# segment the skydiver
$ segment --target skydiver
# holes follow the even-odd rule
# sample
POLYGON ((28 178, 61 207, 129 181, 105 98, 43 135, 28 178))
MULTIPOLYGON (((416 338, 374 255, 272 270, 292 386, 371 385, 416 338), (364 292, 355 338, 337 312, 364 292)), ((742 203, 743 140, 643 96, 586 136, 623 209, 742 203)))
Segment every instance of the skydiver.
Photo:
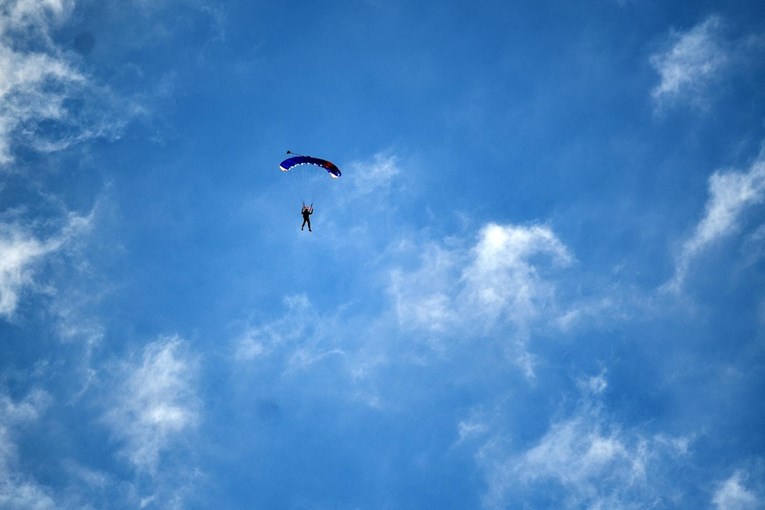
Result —
POLYGON ((309 231, 312 232, 311 227, 310 219, 310 215, 313 214, 313 210, 312 203, 310 206, 306 206, 304 202, 303 204, 301 212, 303 219, 303 223, 301 226, 301 232, 307 223, 309 231))

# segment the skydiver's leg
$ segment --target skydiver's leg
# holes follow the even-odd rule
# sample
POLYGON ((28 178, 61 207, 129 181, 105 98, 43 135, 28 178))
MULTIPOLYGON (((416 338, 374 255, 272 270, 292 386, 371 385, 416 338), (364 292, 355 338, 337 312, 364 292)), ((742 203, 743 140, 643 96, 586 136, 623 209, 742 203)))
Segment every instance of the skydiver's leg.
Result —
MULTIPOLYGON (((301 231, 303 230, 305 225, 306 225, 307 220, 305 219, 304 219, 302 224, 301 227, 301 231)), ((309 225, 309 229, 310 231, 310 227, 309 225)))
POLYGON ((306 220, 308 224, 309 232, 312 232, 310 220, 309 218, 308 220, 306 220))

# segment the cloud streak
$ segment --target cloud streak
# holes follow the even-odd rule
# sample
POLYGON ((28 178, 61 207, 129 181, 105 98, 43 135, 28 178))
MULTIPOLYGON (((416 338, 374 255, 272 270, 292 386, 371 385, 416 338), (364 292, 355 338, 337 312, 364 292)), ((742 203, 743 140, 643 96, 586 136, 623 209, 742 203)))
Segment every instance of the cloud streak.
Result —
POLYGON ((759 498, 756 493, 745 486, 746 474, 741 471, 736 471, 726 480, 720 484, 714 494, 712 502, 717 510, 754 510, 761 507, 765 502, 759 498))
POLYGON ((194 388, 196 365, 192 357, 186 352, 184 343, 178 336, 160 339, 147 345, 144 349, 141 358, 137 363, 129 362, 123 363, 119 369, 122 378, 117 382, 114 400, 105 417, 115 436, 123 445, 122 453, 136 469, 155 474, 160 463, 161 454, 182 438, 184 433, 191 431, 199 422, 201 405, 194 388))
POLYGON ((371 162, 353 162, 349 165, 350 175, 353 178, 351 194, 364 196, 373 193, 384 193, 389 191, 394 180, 400 175, 401 171, 399 162, 395 155, 382 153, 376 153, 371 162))
POLYGON ((51 152, 65 149, 79 142, 100 137, 112 139, 120 135, 130 117, 140 112, 140 108, 128 104, 114 96, 108 89, 98 85, 82 71, 68 55, 55 45, 50 35, 53 28, 64 23, 72 11, 74 2, 51 0, 43 2, 16 0, 8 3, 0 13, 0 167, 10 165, 14 160, 14 151, 19 146, 25 146, 41 152, 51 152))
POLYGON ((329 314, 319 314, 305 294, 285 298, 286 311, 283 317, 248 327, 234 342, 232 355, 237 361, 280 365, 284 374, 294 373, 331 360, 346 367, 351 380, 358 382, 369 377, 371 370, 403 357, 389 352, 392 338, 380 343, 378 336, 408 339, 406 350, 416 351, 422 346, 448 356, 453 347, 476 341, 493 341, 529 378, 534 376, 533 357, 526 348, 534 327, 557 327, 556 316, 564 316, 557 301, 555 275, 575 261, 568 249, 547 226, 525 226, 490 223, 481 228, 474 239, 449 239, 419 243, 406 239, 391 244, 384 255, 385 264, 371 280, 381 281, 387 298, 373 317, 353 314, 353 304, 329 314), (364 332, 355 329, 356 324, 366 324, 364 332), (410 339, 417 339, 420 347, 411 344, 410 339))
POLYGON ((420 267, 412 271, 396 268, 391 271, 389 289, 400 326, 406 329, 418 330, 430 335, 447 336, 457 333, 473 338, 492 334, 499 325, 510 326, 515 332, 515 358, 528 376, 533 376, 533 363, 525 348, 531 325, 540 319, 543 310, 554 313, 555 284, 542 275, 573 263, 573 257, 565 246, 548 227, 505 225, 490 223, 481 229, 474 245, 467 248, 462 246, 451 247, 434 244, 417 248, 421 263, 420 267))
POLYGON ((48 404, 49 398, 47 394, 38 390, 29 394, 26 398, 18 403, 5 394, 0 394, 0 508, 44 510, 58 508, 48 490, 31 477, 22 472, 18 464, 18 457, 17 448, 13 438, 14 428, 23 424, 35 421, 48 404))
POLYGON ((667 465, 673 465, 687 456, 689 440, 683 437, 675 438, 659 434, 648 434, 622 427, 602 411, 595 402, 585 402, 569 416, 553 422, 545 434, 532 446, 517 453, 505 453, 508 447, 505 435, 495 434, 477 451, 476 460, 486 473, 487 489, 483 499, 484 506, 491 509, 512 506, 512 501, 524 501, 533 495, 545 494, 544 503, 539 503, 540 507, 604 509, 608 508, 635 509, 655 506, 665 498, 664 471, 667 465))
POLYGON ((498 321, 506 319, 517 324, 527 323, 536 317, 540 308, 552 297, 553 287, 540 276, 545 257, 553 266, 564 267, 574 260, 566 248, 548 227, 503 225, 491 223, 480 229, 475 245, 467 249, 459 247, 451 248, 433 244, 417 250, 421 253, 422 266, 416 271, 392 270, 390 292, 394 299, 401 324, 420 329, 443 332, 457 325, 475 325, 473 319, 479 319, 484 326, 491 327, 498 321))
POLYGON ((652 56, 650 62, 660 76, 660 83, 652 90, 651 95, 658 108, 675 103, 688 101, 694 104, 703 104, 708 86, 718 79, 730 59, 721 35, 722 21, 718 16, 712 16, 686 32, 675 33, 671 34, 671 44, 669 48, 652 56))
POLYGON ((696 226, 692 235, 683 243, 675 264, 675 271, 671 280, 665 285, 666 289, 675 292, 679 291, 688 277, 693 262, 714 244, 732 235, 741 229, 744 215, 747 210, 765 200, 765 151, 763 151, 746 171, 717 171, 709 178, 709 197, 707 201, 705 215, 696 226))
POLYGON ((33 274, 35 266, 44 258, 59 250, 81 233, 87 229, 90 223, 90 218, 70 215, 66 224, 57 235, 42 239, 33 234, 30 227, 26 227, 16 224, 0 223, 0 316, 11 318, 16 310, 20 297, 24 290, 34 286, 33 274))

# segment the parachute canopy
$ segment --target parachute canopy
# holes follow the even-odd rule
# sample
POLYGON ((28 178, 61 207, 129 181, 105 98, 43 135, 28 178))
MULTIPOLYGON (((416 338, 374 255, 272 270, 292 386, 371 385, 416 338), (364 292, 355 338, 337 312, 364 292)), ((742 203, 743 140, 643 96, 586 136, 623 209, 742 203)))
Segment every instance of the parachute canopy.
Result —
POLYGON ((283 161, 280 165, 280 169, 285 172, 289 171, 294 167, 301 165, 314 165, 325 169, 332 178, 338 178, 341 176, 341 172, 338 167, 329 161, 309 156, 298 155, 298 156, 291 157, 283 161))

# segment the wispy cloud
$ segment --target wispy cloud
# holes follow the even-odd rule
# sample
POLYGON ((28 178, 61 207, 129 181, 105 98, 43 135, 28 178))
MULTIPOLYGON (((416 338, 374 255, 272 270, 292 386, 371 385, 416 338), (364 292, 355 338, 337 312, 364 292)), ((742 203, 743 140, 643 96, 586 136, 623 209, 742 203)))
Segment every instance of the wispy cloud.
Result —
POLYGON ((38 390, 31 393, 21 401, 15 401, 5 394, 0 394, 0 508, 41 510, 58 508, 48 489, 41 485, 32 477, 22 471, 19 464, 16 444, 14 440, 14 429, 23 424, 36 420, 40 414, 48 406, 49 396, 45 393, 38 390))
POLYGON ((235 360, 240 361, 253 361, 270 355, 282 346, 300 338, 311 336, 308 332, 312 325, 316 324, 319 319, 313 307, 306 295, 295 295, 284 298, 283 302, 286 308, 284 316, 264 324, 249 326, 235 342, 235 360))
POLYGON ((463 291, 468 303, 477 311, 492 321, 502 314, 507 314, 516 322, 522 322, 535 317, 542 302, 550 298, 553 289, 539 276, 541 270, 539 256, 546 257, 553 265, 566 266, 573 261, 567 249, 549 228, 540 226, 525 227, 521 226, 489 224, 480 231, 478 243, 471 249, 471 262, 462 272, 462 279, 465 284, 463 291))
POLYGON ((739 470, 734 473, 726 480, 720 484, 714 494, 712 502, 718 510, 753 510, 761 508, 765 505, 765 500, 760 499, 754 491, 746 487, 746 474, 739 470))
POLYGON ((707 202, 705 215, 696 226, 692 235, 683 243, 676 261, 674 277, 665 285, 666 290, 679 291, 686 280, 692 264, 704 251, 717 242, 739 231, 742 227, 741 222, 747 209, 765 200, 765 151, 761 153, 746 171, 729 170, 716 172, 709 178, 709 198, 707 202))
POLYGON ((71 0, 45 0, 41 1, 27 0, 9 0, 4 2, 3 15, 0 19, 0 33, 3 37, 8 36, 30 35, 31 31, 36 37, 41 37, 49 42, 50 30, 70 14, 75 2, 71 0))
POLYGON ((10 317, 16 309, 19 293, 23 287, 31 282, 30 268, 34 262, 44 255, 56 249, 58 244, 54 242, 43 242, 29 236, 22 231, 3 225, 4 228, 0 232, 0 315, 10 317))
POLYGON ((486 327, 505 317, 517 323, 524 323, 533 319, 545 301, 551 296, 552 288, 540 275, 546 257, 554 266, 567 266, 573 259, 566 248, 549 228, 541 226, 500 225, 491 223, 481 229, 474 245, 467 248, 460 246, 452 247, 435 244, 415 248, 421 255, 422 266, 415 271, 392 270, 390 292, 394 296, 399 317, 403 324, 432 331, 445 331, 456 325, 469 323, 473 328, 477 317, 486 327))
POLYGON ((283 316, 267 323, 255 326, 249 326, 235 342, 235 360, 242 362, 252 361, 256 362, 266 358, 279 359, 286 374, 306 369, 330 357, 338 356, 345 357, 345 352, 337 346, 342 343, 345 332, 339 331, 333 326, 335 319, 332 315, 323 316, 319 314, 306 295, 291 295, 284 299, 285 311, 283 316))
POLYGON ((547 226, 530 226, 501 225, 492 223, 481 228, 474 246, 444 246, 433 244, 415 248, 421 259, 421 266, 414 270, 392 269, 390 276, 389 292, 393 299, 400 326, 439 335, 450 333, 471 331, 471 337, 489 334, 498 324, 508 325, 515 329, 515 354, 518 362, 529 376, 533 375, 532 361, 524 348, 530 325, 539 319, 543 311, 553 308, 555 289, 553 281, 545 279, 544 274, 570 264, 573 258, 565 246, 547 226))
POLYGON ((399 197, 406 189, 406 176, 401 157, 392 151, 380 151, 370 157, 349 162, 342 167, 343 175, 336 183, 332 183, 332 188, 338 191, 333 197, 333 203, 327 205, 340 211, 339 215, 347 216, 350 211, 356 220, 355 235, 344 241, 357 243, 364 240, 369 236, 379 235, 380 215, 390 216, 391 207, 395 207, 392 201, 393 197, 399 197))
POLYGON ((25 289, 33 285, 33 269, 39 261, 62 248, 67 243, 86 230, 90 222, 90 218, 70 215, 58 234, 44 238, 34 234, 31 227, 21 225, 17 223, 0 223, 0 315, 8 318, 12 317, 16 309, 20 295, 25 289))
POLYGON ((25 0, 10 0, 0 12, 0 165, 7 165, 13 161, 14 146, 25 145, 35 150, 47 152, 61 150, 81 141, 100 137, 114 138, 120 135, 128 118, 137 113, 140 109, 116 97, 106 88, 97 84, 63 51, 55 45, 50 35, 53 29, 65 22, 74 5, 74 1, 56 0, 37 2, 25 0))
POLYGON ((160 455, 183 438, 183 434, 193 429, 199 421, 201 405, 194 386, 197 371, 195 359, 187 352, 185 343, 178 336, 160 339, 147 345, 144 349, 140 360, 122 363, 118 371, 122 378, 117 383, 111 407, 105 417, 115 436, 124 446, 122 452, 138 470, 155 474, 160 463, 160 455))
POLYGON ((372 161, 355 161, 350 163, 348 167, 349 173, 348 177, 352 178, 353 188, 352 193, 363 195, 367 195, 374 192, 377 193, 384 192, 389 190, 393 182, 401 173, 400 164, 397 157, 393 154, 389 153, 378 153, 373 156, 372 161))
POLYGON ((594 399, 586 398, 584 403, 570 415, 552 423, 546 433, 532 446, 517 453, 506 453, 509 448, 507 439, 501 434, 494 435, 481 448, 476 458, 486 473, 488 487, 483 499, 485 508, 506 508, 510 501, 518 501, 544 490, 546 506, 560 508, 604 508, 634 509, 650 507, 661 501, 665 463, 672 464, 687 454, 689 442, 685 437, 674 438, 659 434, 648 434, 622 427, 611 417, 604 413, 594 399))
POLYGON ((440 241, 418 241, 408 237, 391 243, 369 280, 381 282, 385 298, 370 316, 364 307, 356 312, 353 304, 320 314, 305 295, 289 296, 285 301, 286 309, 282 317, 249 326, 234 341, 234 358, 239 361, 281 365, 282 373, 293 373, 330 361, 346 367, 349 380, 361 382, 377 367, 390 363, 392 359, 415 361, 409 355, 419 358, 414 352, 421 347, 447 355, 451 341, 461 344, 493 338, 500 347, 529 377, 533 377, 533 358, 526 348, 533 327, 543 322, 556 325, 553 315, 559 314, 555 297, 555 277, 561 269, 572 263, 573 257, 549 227, 491 224, 484 225, 473 239, 450 238, 440 241), (391 341, 380 342, 378 336, 419 340, 413 344, 408 340, 408 355, 390 356, 391 341), (363 332, 358 330, 358 324, 364 324, 363 332))
POLYGON ((716 16, 712 16, 686 32, 673 33, 670 37, 670 43, 667 49, 652 56, 649 61, 660 75, 660 83, 652 90, 652 98, 658 107, 677 102, 689 102, 699 105, 705 101, 704 95, 710 85, 717 79, 728 63, 730 58, 722 37, 722 19, 716 16))

